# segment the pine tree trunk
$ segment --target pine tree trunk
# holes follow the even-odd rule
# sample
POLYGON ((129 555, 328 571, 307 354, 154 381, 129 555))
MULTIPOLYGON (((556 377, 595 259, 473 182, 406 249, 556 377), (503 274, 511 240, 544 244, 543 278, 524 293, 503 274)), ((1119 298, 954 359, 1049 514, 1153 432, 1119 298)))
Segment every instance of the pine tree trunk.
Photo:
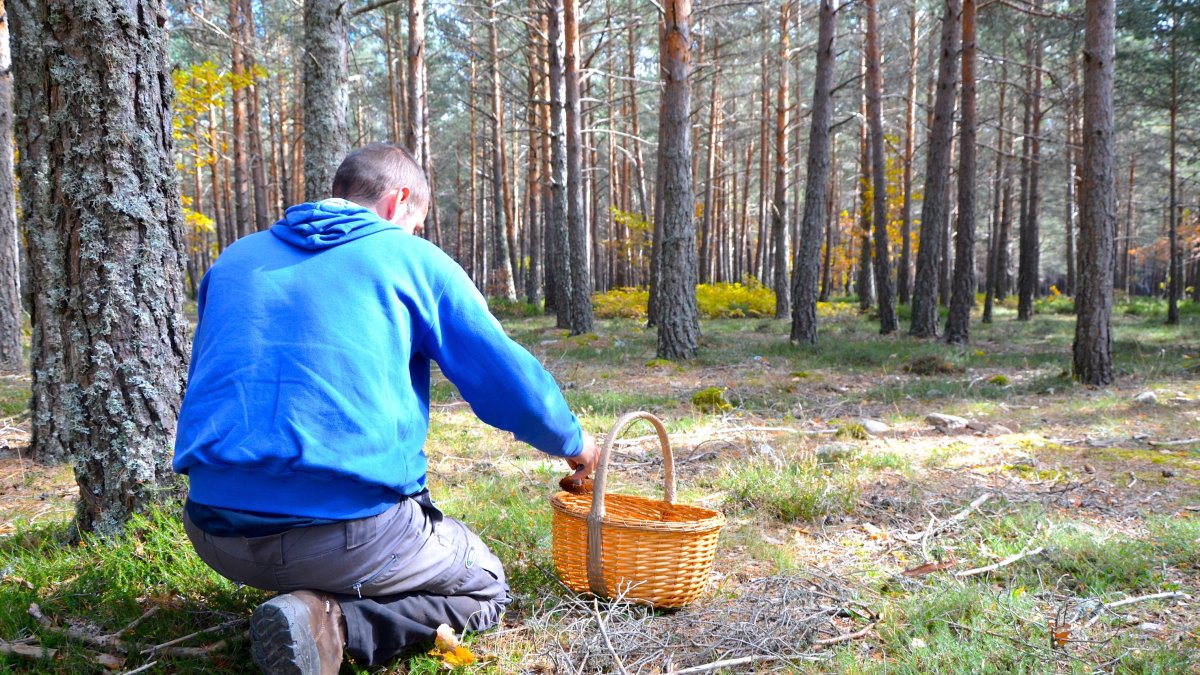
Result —
POLYGON ((1007 141, 1005 127, 1007 120, 1005 103, 1007 90, 1007 42, 1004 47, 999 86, 999 97, 996 117, 998 121, 996 135, 995 166, 992 191, 993 201, 988 246, 985 286, 985 301, 981 323, 992 323, 998 275, 997 268, 999 257, 999 240, 1001 221, 1002 195, 1004 187, 1004 177, 1007 164, 1007 141))
MULTIPOLYGON (((719 91, 720 69, 716 68, 713 73, 711 87, 707 152, 705 167, 705 186, 700 235, 699 280, 702 284, 710 283, 712 279, 711 253, 714 222, 714 184, 716 180, 717 146, 719 119, 719 91)), ((714 35, 713 56, 714 63, 719 53, 719 39, 714 35)))
POLYGON ((494 0, 490 8, 488 27, 489 35, 491 94, 491 133, 492 149, 491 166, 493 231, 495 242, 494 292, 511 301, 516 301, 516 294, 507 228, 504 200, 505 168, 503 149, 504 139, 503 134, 504 112, 497 23, 496 4, 494 0))
MULTIPOLYGON (((872 257, 871 234, 873 207, 870 198, 872 179, 867 102, 867 52, 865 48, 860 51, 860 67, 862 86, 860 101, 859 148, 858 217, 860 227, 858 253, 859 252, 857 286, 860 310, 866 313, 875 303, 875 290, 872 257)), ((860 17, 860 26, 865 37, 865 22, 860 17)))
POLYGON ((579 22, 579 0, 564 0, 563 27, 564 49, 563 75, 566 98, 565 102, 567 183, 566 188, 570 260, 571 292, 570 333, 575 335, 591 332, 593 323, 588 243, 588 223, 585 208, 585 179, 583 168, 582 114, 580 101, 579 22))
POLYGON ((805 191, 799 254, 795 264, 792 318, 790 338, 793 342, 817 344, 817 321, 816 306, 819 294, 818 283, 822 233, 828 230, 826 201, 830 176, 830 129, 832 121, 832 96, 835 61, 836 17, 833 0, 822 0, 820 6, 816 64, 805 191))
MULTIPOLYGON (((1072 147, 1078 142, 1076 133, 1077 117, 1076 99, 1074 93, 1077 89, 1073 86, 1071 100, 1068 104, 1067 143, 1064 149, 1065 168, 1064 191, 1064 264, 1066 272, 1064 286, 1061 292, 1069 296, 1074 296, 1076 288, 1075 216, 1076 196, 1075 191, 1076 173, 1072 147)), ((1075 82, 1075 67, 1073 61, 1071 67, 1073 85, 1075 82)))
MULTIPOLYGON (((551 216, 547 226, 549 247, 546 258, 552 262, 548 269, 554 282, 548 283, 547 298, 552 285, 558 328, 570 328, 572 324, 570 313, 572 308, 570 242, 567 213, 567 193, 566 97, 563 66, 564 52, 563 30, 564 12, 563 0, 547 0, 548 17, 551 153, 551 216)), ((652 286, 650 307, 652 313, 654 307, 652 286)))
POLYGON ((1103 386, 1113 383, 1113 374, 1111 353, 1112 265, 1115 232, 1114 173, 1115 146, 1113 117, 1115 0, 1087 0, 1085 10, 1082 194, 1080 245, 1080 290, 1076 302, 1076 329, 1073 350, 1073 372, 1075 379, 1088 385, 1103 386))
POLYGON ((964 344, 968 342, 970 313, 974 307, 976 279, 975 264, 975 182, 976 160, 976 83, 975 79, 976 53, 976 0, 964 0, 962 11, 962 82, 960 128, 958 187, 958 210, 956 228, 953 287, 946 330, 946 341, 951 344, 964 344))
POLYGON ((49 465, 70 460, 70 435, 73 416, 67 395, 68 379, 64 354, 66 347, 59 318, 65 314, 68 294, 62 291, 66 262, 62 242, 54 225, 50 186, 44 178, 49 175, 49 121, 46 117, 49 73, 47 22, 47 8, 44 0, 9 0, 6 13, 11 23, 11 36, 14 97, 14 125, 18 148, 18 166, 22 229, 25 233, 27 261, 26 292, 29 298, 32 329, 31 344, 32 402, 30 456, 49 465), (51 293, 41 289, 59 288, 59 292, 51 293))
MULTIPOLYGON (((1030 64, 1030 70, 1026 117, 1029 123, 1026 139, 1028 152, 1026 191, 1021 222, 1018 268, 1018 320, 1030 320, 1033 315, 1033 303, 1038 293, 1040 270, 1040 233, 1039 222, 1040 200, 1040 141, 1042 66, 1042 46, 1031 19, 1028 26, 1027 58, 1030 64)), ((1037 0, 1034 6, 1040 10, 1041 2, 1037 0)))
POLYGON ((0 140, 0 250, 0 371, 16 371, 22 368, 22 331, 21 269, 19 253, 19 234, 16 218, 16 199, 13 165, 13 80, 8 17, 4 1, 0 0, 0 140))
POLYGON ((913 171, 914 160, 917 65, 919 53, 919 43, 917 38, 918 10, 915 4, 910 9, 910 19, 909 37, 910 45, 908 77, 906 90, 903 180, 903 195, 901 237, 901 253, 897 276, 897 287, 898 303, 907 304, 911 301, 910 281, 911 274, 913 171))
POLYGON ((771 211, 774 274, 773 289, 776 294, 775 319, 789 319, 791 308, 788 262, 790 228, 788 223, 787 186, 788 163, 789 85, 790 37, 791 15, 793 8, 792 0, 782 0, 780 15, 779 71, 780 77, 777 89, 775 144, 774 189, 771 211))
POLYGON ((85 3, 35 0, 14 5, 19 127, 22 138, 22 177, 26 203, 42 209, 27 221, 34 316, 33 453, 38 456, 70 456, 80 491, 76 526, 108 535, 117 534, 131 515, 176 496, 170 462, 188 349, 187 329, 183 314, 184 233, 172 145, 171 85, 164 3, 151 1, 106 7, 104 13, 85 3))
POLYGON ((880 333, 886 335, 896 332, 897 324, 894 289, 890 269, 890 252, 888 228, 887 182, 882 119, 882 82, 878 27, 878 12, 876 0, 866 0, 865 9, 867 16, 866 46, 867 56, 867 113, 873 184, 872 198, 873 202, 874 277, 880 322, 880 333))
POLYGON ((236 0, 242 3, 241 18, 241 42, 247 77, 246 100, 248 154, 247 159, 253 188, 254 230, 261 231, 271 226, 268 210, 269 198, 266 174, 266 156, 263 148, 261 126, 261 105, 258 87, 259 79, 255 73, 256 63, 252 46, 255 40, 254 16, 251 0, 236 0))
POLYGON ((656 233, 653 253, 658 262, 658 270, 652 281, 657 287, 657 356, 668 359, 688 359, 696 353, 700 330, 695 291, 697 272, 690 132, 690 75, 691 65, 690 0, 666 0, 660 32, 660 69, 664 82, 659 118, 658 173, 656 202, 659 214, 655 224, 656 233))
POLYGON ((956 63, 960 45, 961 0, 946 0, 941 37, 937 87, 928 147, 925 189, 921 215, 921 226, 912 307, 910 334, 917 337, 936 337, 938 329, 938 308, 937 303, 942 232, 947 213, 947 184, 950 172, 950 154, 952 142, 954 98, 957 86, 956 63))
POLYGON ((1133 274, 1131 249, 1133 245, 1135 229, 1135 214, 1134 207, 1135 199, 1136 153, 1131 153, 1129 166, 1126 211, 1125 235, 1121 243, 1122 265, 1122 287, 1126 294, 1129 294, 1132 287, 1132 280, 1133 274))
POLYGON ((232 107, 233 188, 236 231, 235 238, 239 238, 254 231, 249 177, 250 173, 248 155, 249 143, 246 126, 248 78, 245 60, 245 20, 243 13, 245 6, 242 0, 230 0, 228 8, 228 29, 231 45, 232 107))
POLYGON ((347 45, 348 41, 347 6, 342 0, 304 0, 305 49, 303 78, 304 144, 304 197, 307 202, 319 200, 330 196, 333 176, 348 148, 346 120, 348 105, 348 82, 347 45))
MULTIPOLYGON (((1179 209, 1177 169, 1178 124, 1177 120, 1179 107, 1178 64, 1176 28, 1172 28, 1170 35, 1171 69, 1171 97, 1169 105, 1169 165, 1168 246, 1169 258, 1167 276, 1167 288, 1168 310, 1166 322, 1169 325, 1178 325, 1180 320, 1178 304, 1182 294, 1181 248, 1179 244, 1179 209)), ((1178 24, 1178 15, 1174 14, 1172 18, 1172 26, 1178 24)))

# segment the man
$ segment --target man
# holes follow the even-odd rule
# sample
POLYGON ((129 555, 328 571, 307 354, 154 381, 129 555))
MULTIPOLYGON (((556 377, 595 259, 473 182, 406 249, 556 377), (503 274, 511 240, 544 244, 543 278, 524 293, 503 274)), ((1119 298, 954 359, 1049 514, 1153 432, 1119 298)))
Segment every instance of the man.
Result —
POLYGON ((570 412, 554 380, 529 353, 507 337, 462 269, 440 250, 412 233, 425 218, 431 196, 423 173, 408 152, 394 145, 372 144, 349 154, 336 173, 332 199, 293 206, 271 230, 246 236, 225 250, 202 281, 188 388, 180 415, 174 469, 191 480, 184 525, 200 557, 219 573, 239 583, 284 593, 258 607, 250 620, 254 660, 268 673, 337 673, 344 649, 363 665, 376 665, 432 639, 440 623, 462 630, 494 627, 510 600, 501 563, 464 524, 442 515, 428 497, 423 446, 427 430, 431 361, 436 361, 480 418, 547 453, 564 457, 580 477, 591 472, 597 457, 594 442, 570 412))

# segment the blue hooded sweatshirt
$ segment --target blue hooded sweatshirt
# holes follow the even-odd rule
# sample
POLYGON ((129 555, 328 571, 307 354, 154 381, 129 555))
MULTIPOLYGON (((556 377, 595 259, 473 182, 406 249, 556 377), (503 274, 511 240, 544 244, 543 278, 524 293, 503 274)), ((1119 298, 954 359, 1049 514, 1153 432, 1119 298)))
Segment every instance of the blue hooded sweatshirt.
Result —
POLYGON ((427 461, 423 451, 428 425, 431 360, 435 361, 482 420, 549 454, 570 458, 582 451, 581 430, 552 377, 528 351, 508 338, 463 270, 437 247, 349 201, 332 199, 293 206, 271 230, 246 236, 224 251, 203 279, 199 291, 199 314, 186 393, 179 418, 173 469, 190 477, 190 500, 211 507, 321 519, 351 519, 372 516, 425 487, 427 461))

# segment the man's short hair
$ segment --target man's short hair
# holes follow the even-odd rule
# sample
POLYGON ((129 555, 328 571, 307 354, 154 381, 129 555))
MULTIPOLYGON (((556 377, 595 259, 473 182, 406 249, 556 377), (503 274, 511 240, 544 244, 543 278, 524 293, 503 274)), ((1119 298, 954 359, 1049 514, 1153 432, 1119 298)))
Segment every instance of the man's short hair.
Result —
POLYGON ((369 206, 374 205, 390 190, 407 186, 411 192, 410 198, 414 207, 423 208, 429 204, 430 196, 429 186, 423 171, 411 154, 403 147, 390 143, 376 142, 353 151, 342 162, 337 170, 333 181, 332 196, 369 206))

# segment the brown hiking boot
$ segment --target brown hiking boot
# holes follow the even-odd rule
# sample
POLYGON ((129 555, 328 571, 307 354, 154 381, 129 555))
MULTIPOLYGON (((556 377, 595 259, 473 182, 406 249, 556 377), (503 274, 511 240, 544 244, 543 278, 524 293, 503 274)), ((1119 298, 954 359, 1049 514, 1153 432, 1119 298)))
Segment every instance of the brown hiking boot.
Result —
POLYGON ((269 675, 336 675, 340 669, 345 639, 345 627, 340 605, 332 595, 305 590, 300 590, 278 596, 258 606, 251 617, 250 626, 253 658, 258 666, 269 675))

